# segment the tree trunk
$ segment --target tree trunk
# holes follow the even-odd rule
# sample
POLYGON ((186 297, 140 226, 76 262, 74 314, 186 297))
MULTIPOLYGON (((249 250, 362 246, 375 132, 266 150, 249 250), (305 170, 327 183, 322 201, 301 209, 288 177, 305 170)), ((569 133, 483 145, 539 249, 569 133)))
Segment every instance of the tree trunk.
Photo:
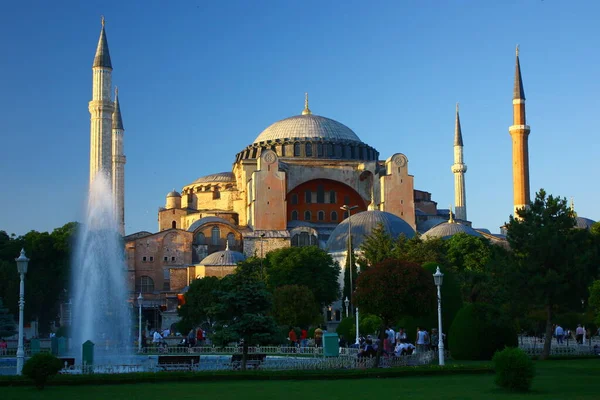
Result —
POLYGON ((547 304, 546 308, 547 318, 546 323, 546 327, 544 347, 542 353, 540 357, 541 360, 545 360, 549 358, 551 348, 552 334, 552 306, 547 304))
POLYGON ((248 351, 248 345, 245 339, 242 348, 242 353, 241 370, 244 371, 246 370, 247 359, 248 351))
POLYGON ((379 344, 377 349, 375 361, 374 366, 375 369, 379 366, 381 355, 383 351, 384 346, 385 334, 386 325, 383 321, 380 328, 379 337, 379 344))

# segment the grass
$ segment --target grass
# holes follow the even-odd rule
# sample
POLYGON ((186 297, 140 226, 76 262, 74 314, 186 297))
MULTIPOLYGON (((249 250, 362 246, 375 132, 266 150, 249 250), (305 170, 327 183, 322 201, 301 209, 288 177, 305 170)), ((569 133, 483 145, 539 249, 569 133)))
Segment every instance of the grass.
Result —
POLYGON ((398 398, 414 400, 425 399, 483 399, 487 400, 502 399, 519 400, 517 399, 570 400, 597 399, 600 391, 600 360, 536 361, 536 375, 532 392, 524 394, 509 393, 497 388, 494 384, 494 375, 459 375, 378 379, 341 380, 331 381, 258 381, 179 383, 159 383, 155 384, 84 386, 51 386, 40 392, 32 387, 3 387, 0 391, 2 400, 55 399, 67 400, 76 399, 94 400, 107 399, 113 400, 126 399, 130 400, 173 399, 182 400, 204 398, 226 400, 231 399, 258 400, 281 399, 291 400, 298 399, 324 399, 363 400, 378 398, 398 398))

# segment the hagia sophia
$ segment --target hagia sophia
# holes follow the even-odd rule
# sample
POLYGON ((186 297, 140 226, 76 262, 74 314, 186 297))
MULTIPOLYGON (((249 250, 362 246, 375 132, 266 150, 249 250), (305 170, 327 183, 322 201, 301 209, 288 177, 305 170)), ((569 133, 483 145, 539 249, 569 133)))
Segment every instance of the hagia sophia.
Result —
MULTIPOLYGON (((474 228, 467 217, 464 148, 458 106, 454 131, 454 163, 451 167, 455 182, 454 209, 439 209, 430 192, 415 189, 415 179, 409 170, 409 158, 399 151, 381 160, 379 151, 365 142, 353 130, 342 123, 314 113, 309 107, 309 97, 305 95, 304 108, 299 107, 300 113, 273 123, 257 135, 249 132, 249 144, 232 157, 232 170, 199 177, 182 188, 168 193, 163 207, 158 209, 158 228, 156 232, 137 232, 124 237, 129 288, 132 301, 140 291, 145 299, 144 311, 148 318, 165 327, 176 321, 178 298, 193 280, 209 276, 223 276, 233 272, 238 262, 252 255, 262 256, 273 249, 292 246, 317 246, 329 252, 340 265, 345 266, 349 230, 356 249, 379 223, 394 237, 403 234, 410 238, 419 233, 423 239, 435 237, 446 238, 458 233, 484 237, 496 244, 506 245, 505 235, 474 228)), ((123 138, 125 132, 117 96, 112 100, 112 64, 103 22, 93 66, 93 98, 90 103, 91 123, 90 177, 100 170, 109 171, 112 177, 116 212, 122 234, 124 223, 124 169, 123 138)), ((508 130, 512 139, 513 161, 514 210, 528 206, 530 197, 529 181, 528 138, 531 129, 526 123, 524 90, 517 47, 513 101, 513 123, 508 130)), ((340 320, 341 304, 334 304, 326 318, 333 323, 340 320)), ((578 217, 578 227, 589 228, 594 221, 578 217)))

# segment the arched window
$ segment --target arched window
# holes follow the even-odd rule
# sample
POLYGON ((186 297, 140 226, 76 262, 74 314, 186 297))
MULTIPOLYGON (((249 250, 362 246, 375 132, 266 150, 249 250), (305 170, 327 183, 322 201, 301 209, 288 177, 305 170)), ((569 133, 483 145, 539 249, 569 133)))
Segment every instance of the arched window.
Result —
POLYGON ((318 214, 318 221, 324 221, 324 215, 325 215, 324 211, 319 211, 318 214))
POLYGON ((220 229, 218 226, 214 226, 211 231, 211 243, 212 245, 217 246, 220 244, 220 229))
POLYGON ((305 146, 305 156, 308 157, 312 157, 312 143, 306 143, 305 146))
POLYGON ((332 211, 331 214, 331 220, 333 221, 337 221, 338 219, 338 215, 336 211, 332 211))
POLYGON ((138 280, 138 281, 136 285, 136 292, 146 293, 150 293, 154 292, 154 282, 152 278, 148 276, 141 276, 138 280))
POLYGON ((332 190, 331 192, 330 190, 330 202, 331 204, 335 204, 336 202, 336 192, 332 190))
POLYGON ((291 214, 291 220, 294 221, 298 220, 298 212, 295 210, 293 210, 291 214))
POLYGON ((309 204, 310 203, 312 202, 312 194, 310 190, 306 190, 305 193, 305 203, 309 204))
POLYGON ((235 247, 236 243, 236 241, 234 233, 230 232, 227 236, 227 243, 230 248, 231 248, 235 247))
POLYGON ((307 211, 304 212, 304 220, 309 221, 311 220, 311 212, 307 210, 307 211))
POLYGON ((293 247, 297 247, 312 246, 317 245, 317 240, 315 236, 310 234, 306 232, 302 232, 294 235, 291 240, 291 244, 293 247))
POLYGON ((205 236, 202 232, 198 232, 200 233, 197 233, 194 240, 194 244, 199 245, 204 245, 206 244, 206 240, 205 236))
POLYGON ((356 149, 354 145, 351 145, 350 148, 351 155, 351 159, 355 159, 356 157, 356 149))
POLYGON ((318 143, 317 146, 317 153, 318 157, 323 157, 323 145, 322 143, 318 143))
POLYGON ((213 191, 213 199, 220 199, 220 192, 219 187, 215 187, 213 191))
POLYGON ((335 151, 335 157, 337 158, 341 158, 342 156, 342 146, 340 144, 336 144, 334 147, 335 151))
POLYGON ((349 145, 345 145, 344 148, 344 158, 346 159, 350 159, 351 157, 350 151, 350 147, 349 145))
POLYGON ((333 146, 331 143, 329 143, 325 146, 327 146, 327 156, 329 157, 333 157, 334 153, 333 146))
POLYGON ((317 203, 321 203, 319 204, 325 203, 325 195, 324 186, 322 185, 318 185, 317 188, 317 203))
POLYGON ((177 228, 177 225, 176 221, 172 221, 172 228, 175 229, 177 228))
POLYGON ((299 157, 301 154, 301 148, 300 143, 295 143, 294 146, 294 155, 295 157, 299 157))
POLYGON ((296 205, 298 204, 298 197, 297 193, 293 193, 291 196, 291 204, 296 205))

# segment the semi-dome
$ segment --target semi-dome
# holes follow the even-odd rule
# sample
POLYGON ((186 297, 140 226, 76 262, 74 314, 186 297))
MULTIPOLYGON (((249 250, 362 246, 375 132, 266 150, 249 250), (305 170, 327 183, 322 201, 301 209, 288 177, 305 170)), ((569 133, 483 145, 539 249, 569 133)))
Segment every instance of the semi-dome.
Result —
POLYGON ((290 117, 276 122, 268 127, 255 139, 254 143, 279 140, 292 139, 299 139, 303 140, 312 139, 331 141, 346 141, 361 142, 360 138, 349 128, 341 123, 329 118, 311 114, 304 114, 290 117))
POLYGON ((203 259, 200 263, 200 265, 205 266, 235 266, 246 259, 245 255, 239 252, 230 250, 228 246, 225 251, 218 251, 209 255, 203 259))
POLYGON ((380 224, 382 224, 386 232, 395 238, 402 234, 411 239, 415 234, 413 228, 405 221, 399 217, 390 213, 377 210, 369 210, 355 214, 341 222, 334 230, 331 234, 327 244, 328 251, 333 253, 347 250, 348 242, 348 224, 350 223, 353 247, 357 250, 365 239, 380 224))
POLYGON ((181 194, 178 192, 174 190, 170 192, 169 192, 166 197, 168 198, 171 197, 181 197, 181 194))
POLYGON ((437 225, 430 229, 422 235, 422 239, 440 238, 445 239, 449 238, 454 235, 460 233, 464 233, 468 235, 478 237, 482 237, 482 235, 478 232, 472 228, 466 225, 461 224, 452 220, 437 225))
POLYGON ((576 216, 576 228, 590 230, 595 221, 592 220, 588 218, 576 216))
POLYGON ((223 182, 235 182, 235 175, 231 172, 221 172, 218 173, 207 175, 199 178, 192 183, 195 184, 204 183, 223 182))

